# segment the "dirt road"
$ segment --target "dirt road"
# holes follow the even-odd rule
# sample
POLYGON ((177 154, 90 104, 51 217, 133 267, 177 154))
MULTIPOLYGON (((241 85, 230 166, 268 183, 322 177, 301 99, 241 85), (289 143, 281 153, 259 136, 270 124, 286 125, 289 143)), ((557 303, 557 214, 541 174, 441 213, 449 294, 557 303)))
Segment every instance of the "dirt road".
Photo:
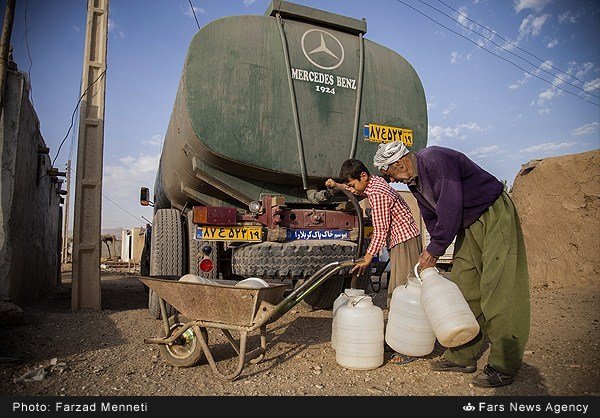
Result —
MULTIPOLYGON (((75 395, 111 396, 168 395, 304 395, 308 396, 339 395, 395 396, 400 395, 526 395, 557 396, 600 395, 600 351, 598 345, 600 310, 600 287, 567 287, 555 290, 536 288, 531 289, 532 323, 523 366, 514 384, 496 389, 480 389, 469 384, 473 375, 436 372, 429 370, 428 361, 441 353, 441 346, 425 358, 404 366, 387 363, 372 371, 345 370, 336 363, 334 350, 330 347, 331 311, 311 311, 299 304, 268 328, 267 357, 262 363, 246 365, 239 379, 233 382, 224 382, 216 378, 204 359, 199 366, 183 369, 173 367, 162 359, 156 346, 143 344, 143 338, 159 335, 160 321, 150 318, 147 309, 147 294, 134 275, 107 275, 102 278, 102 311, 70 311, 70 285, 67 273, 61 286, 47 298, 33 306, 25 306, 24 324, 1 328, 0 394, 5 395, 75 395), (46 366, 46 373, 40 381, 16 383, 15 379, 40 366, 46 366), (49 366, 54 357, 57 365, 49 366)), ((211 330, 209 336, 211 349, 219 366, 232 368, 237 357, 223 336, 211 330)), ((383 288, 375 297, 376 304, 382 308, 385 296, 383 288)), ((481 370, 486 363, 486 352, 478 364, 481 370)), ((258 336, 252 336, 249 343, 256 347, 258 336)))

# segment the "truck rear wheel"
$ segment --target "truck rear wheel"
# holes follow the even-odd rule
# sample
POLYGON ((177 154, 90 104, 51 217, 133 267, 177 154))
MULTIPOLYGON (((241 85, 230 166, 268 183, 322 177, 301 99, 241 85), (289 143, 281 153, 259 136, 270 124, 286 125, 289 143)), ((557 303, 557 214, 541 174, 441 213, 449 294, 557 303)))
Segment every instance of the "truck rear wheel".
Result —
MULTIPOLYGON (((352 260, 357 244, 346 241, 322 240, 316 241, 298 240, 287 242, 266 242, 248 245, 233 249, 232 254, 232 270, 234 274, 247 277, 252 276, 275 279, 300 279, 296 282, 296 286, 322 267, 332 262, 352 260)), ((349 268, 344 268, 339 274, 329 279, 308 295, 302 302, 314 309, 331 309, 335 300, 343 290, 344 283, 349 275, 349 268)))
MULTIPOLYGON (((306 296, 306 298, 302 300, 302 304, 307 307, 314 310, 325 309, 331 309, 336 298, 346 289, 351 287, 352 276, 349 274, 344 275, 337 275, 329 278, 315 290, 306 296)), ((366 289, 370 282, 370 273, 366 273, 358 277, 354 288, 366 290, 366 289)), ((298 280, 294 287, 296 288, 302 284, 305 280, 298 280)))
MULTIPOLYGON (((323 309, 324 310, 331 309, 336 298, 343 292, 345 276, 336 275, 331 277, 328 279, 304 298, 301 303, 310 309, 315 310, 323 309)), ((301 279, 296 282, 294 288, 299 287, 304 281, 304 279, 301 279)))
MULTIPOLYGON (((153 318, 157 319, 161 319, 162 317, 160 309, 159 296, 151 289, 149 289, 148 298, 148 308, 150 313, 153 318)), ((172 316, 177 312, 170 304, 165 301, 166 312, 168 317, 172 316)))
POLYGON ((196 226, 193 222, 193 212, 191 209, 187 215, 187 229, 188 233, 187 237, 188 241, 188 273, 193 274, 213 280, 219 279, 219 266, 218 262, 219 254, 219 243, 215 241, 203 241, 195 239, 196 230, 196 226), (208 257, 213 263, 214 267, 212 271, 208 272, 202 272, 199 266, 200 262, 204 257, 202 249, 205 245, 209 245, 212 249, 212 251, 208 257))
MULTIPOLYGON (((159 209, 154 214, 152 234, 152 244, 150 248, 150 276, 175 276, 177 279, 184 275, 184 231, 181 213, 175 209, 159 209)), ((151 315, 155 318, 160 319, 161 315, 158 300, 158 296, 150 289, 149 296, 149 310, 151 315)), ((168 317, 175 313, 175 309, 166 303, 168 317)))

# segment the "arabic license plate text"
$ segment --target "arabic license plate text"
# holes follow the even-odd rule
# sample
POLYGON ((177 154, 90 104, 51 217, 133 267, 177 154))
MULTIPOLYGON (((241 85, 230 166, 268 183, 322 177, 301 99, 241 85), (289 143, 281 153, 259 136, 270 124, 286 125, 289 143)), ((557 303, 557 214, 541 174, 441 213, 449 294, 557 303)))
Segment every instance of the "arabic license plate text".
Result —
POLYGON ((262 241, 262 227, 258 226, 223 227, 203 226, 196 226, 196 240, 236 241, 253 242, 258 241, 258 242, 262 241))
POLYGON ((365 124, 363 128, 364 131, 363 135, 365 140, 373 142, 384 143, 399 141, 410 147, 413 146, 413 132, 411 129, 389 126, 373 124, 365 124))

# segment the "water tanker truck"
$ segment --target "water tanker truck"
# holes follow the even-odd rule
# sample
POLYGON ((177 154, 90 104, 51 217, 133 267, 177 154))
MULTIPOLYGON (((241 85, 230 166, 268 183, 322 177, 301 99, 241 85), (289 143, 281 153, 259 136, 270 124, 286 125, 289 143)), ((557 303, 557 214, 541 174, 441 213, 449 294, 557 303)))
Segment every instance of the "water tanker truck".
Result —
MULTIPOLYGON (((189 46, 165 139, 155 182, 153 203, 146 188, 142 188, 141 203, 154 205, 149 262, 149 275, 177 278, 189 272, 210 279, 239 279, 249 277, 300 282, 327 263, 361 257, 366 249, 368 222, 350 193, 331 193, 323 186, 327 178, 337 178, 342 162, 350 157, 360 159, 373 171, 373 156, 380 142, 401 141, 414 151, 427 146, 427 115, 425 94, 419 78, 412 66, 398 53, 365 38, 367 22, 283 1, 273 1, 264 15, 228 16, 208 23, 196 33, 189 46)), ((341 275, 330 278, 304 299, 314 309, 328 309, 346 286, 367 287, 371 277, 352 278, 349 271, 342 271, 341 275)), ((149 308, 157 318, 160 314, 157 296, 150 292, 149 308)))

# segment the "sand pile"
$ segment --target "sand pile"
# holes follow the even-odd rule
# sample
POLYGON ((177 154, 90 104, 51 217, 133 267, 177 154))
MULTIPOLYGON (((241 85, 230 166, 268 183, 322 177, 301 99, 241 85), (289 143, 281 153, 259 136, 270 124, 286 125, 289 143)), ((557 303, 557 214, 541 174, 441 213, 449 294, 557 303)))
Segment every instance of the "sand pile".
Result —
POLYGON ((519 211, 526 243, 531 286, 541 286, 558 287, 588 284, 598 281, 600 276, 600 149, 595 151, 531 161, 523 166, 515 179, 511 195, 519 211))

